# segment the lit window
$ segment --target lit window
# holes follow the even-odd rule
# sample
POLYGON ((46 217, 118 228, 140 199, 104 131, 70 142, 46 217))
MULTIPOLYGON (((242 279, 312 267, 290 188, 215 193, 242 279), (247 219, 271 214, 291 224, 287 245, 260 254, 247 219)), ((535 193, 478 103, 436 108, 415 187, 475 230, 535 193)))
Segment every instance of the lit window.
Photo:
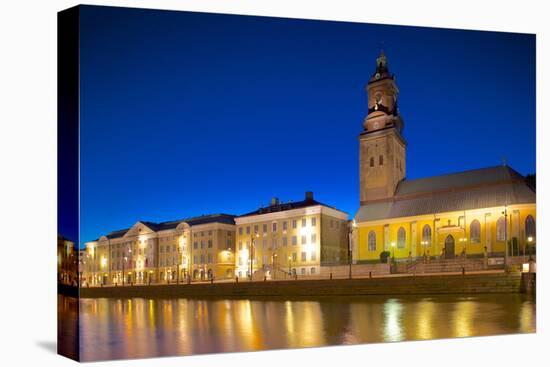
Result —
POLYGON ((423 226, 422 235, 422 241, 425 242, 425 246, 429 245, 431 242, 431 238, 432 234, 431 227, 427 224, 423 226))
POLYGON ((476 219, 471 222, 470 227, 470 242, 473 243, 480 243, 480 235, 481 229, 480 222, 476 219))
POLYGON ((406 240, 406 232, 404 228, 402 227, 401 226, 398 230, 397 237, 397 247, 400 248, 405 248, 406 240))
POLYGON ((250 234, 250 228, 248 225, 246 228, 246 233, 247 235, 250 234))
POLYGON ((368 251, 376 251, 376 235, 374 231, 370 231, 368 235, 368 251))
POLYGON ((208 241, 208 248, 212 248, 212 241, 210 238, 208 241))
POLYGON ((292 244, 293 246, 297 245, 297 236, 292 236, 292 244))
POLYGON ((286 231, 287 229, 287 223, 285 220, 282 225, 283 230, 286 231))
POLYGON ((302 235, 301 238, 301 243, 302 245, 307 243, 307 239, 305 235, 302 235))
POLYGON ((296 220, 292 220, 292 228, 295 229, 297 228, 297 222, 296 220))
POLYGON ((311 261, 316 261, 316 251, 312 251, 311 254, 311 261))
POLYGON ((277 230, 277 224, 278 223, 274 222, 272 224, 272 232, 276 232, 277 230))
POLYGON ((301 226, 303 227, 306 227, 307 223, 307 222, 306 218, 304 218, 303 217, 302 222, 301 226))
POLYGON ((301 261, 306 261, 307 259, 307 254, 306 252, 302 252, 301 255, 301 261))
POLYGON ((534 218, 530 215, 528 215, 525 220, 525 234, 526 238, 527 238, 531 237, 532 239, 536 238, 536 227, 534 218))
POLYGON ((316 234, 311 234, 311 243, 314 244, 316 243, 316 234))
POLYGON ((504 242, 505 240, 506 235, 505 232, 505 218, 502 216, 497 220, 496 225, 496 240, 500 242, 504 242))
POLYGON ((297 260, 297 253, 292 253, 292 261, 296 262, 297 260))
POLYGON ((242 235, 243 234, 242 227, 239 227, 239 235, 242 235))

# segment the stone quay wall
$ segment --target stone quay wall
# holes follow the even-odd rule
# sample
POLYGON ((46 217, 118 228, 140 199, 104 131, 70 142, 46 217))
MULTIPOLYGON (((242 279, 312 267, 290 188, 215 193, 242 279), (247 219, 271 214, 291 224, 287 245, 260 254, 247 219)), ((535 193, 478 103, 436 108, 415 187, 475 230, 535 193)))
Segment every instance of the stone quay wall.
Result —
POLYGON ((206 298, 289 297, 345 296, 356 295, 407 295, 430 294, 471 294, 494 293, 519 293, 526 290, 528 283, 530 289, 534 289, 535 285, 532 277, 526 284, 521 273, 505 273, 500 273, 406 276, 397 276, 377 278, 317 280, 261 281, 249 281, 189 284, 154 285, 147 286, 103 287, 80 288, 80 296, 84 298, 95 298, 106 297, 110 298, 127 297, 162 298, 167 297, 206 298))

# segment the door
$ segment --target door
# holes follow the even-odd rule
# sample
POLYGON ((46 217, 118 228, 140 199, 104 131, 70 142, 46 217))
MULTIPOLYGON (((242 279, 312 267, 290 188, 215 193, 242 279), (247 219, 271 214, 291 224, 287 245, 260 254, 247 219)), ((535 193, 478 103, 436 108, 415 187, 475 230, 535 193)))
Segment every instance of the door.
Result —
POLYGON ((455 254, 455 241, 452 235, 448 235, 445 240, 445 259, 454 258, 455 254))

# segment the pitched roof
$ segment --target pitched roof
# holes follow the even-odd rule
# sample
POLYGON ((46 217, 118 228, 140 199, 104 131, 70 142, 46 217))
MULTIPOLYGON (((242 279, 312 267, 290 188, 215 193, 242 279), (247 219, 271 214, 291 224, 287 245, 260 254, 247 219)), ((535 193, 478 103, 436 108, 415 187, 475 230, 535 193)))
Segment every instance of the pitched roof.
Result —
POLYGON ((412 180, 404 180, 398 184, 395 195, 392 199, 384 201, 375 201, 362 205, 356 214, 355 219, 359 222, 412 216, 502 206, 506 204, 536 203, 536 194, 526 183, 524 177, 508 166, 496 166, 450 174, 412 180))
MULTIPOLYGON (((226 214, 220 213, 222 214, 213 214, 205 215, 177 220, 161 222, 157 223, 149 221, 138 221, 148 227, 155 232, 163 230, 173 229, 177 227, 180 223, 185 222, 192 226, 195 225, 211 223, 218 223, 235 224, 234 219, 235 215, 226 214)), ((114 231, 105 236, 110 239, 123 237, 130 228, 114 231)))
POLYGON ((266 207, 261 207, 254 211, 238 216, 238 218, 243 217, 279 212, 295 209, 321 205, 327 207, 340 211, 342 211, 332 206, 327 205, 317 201, 311 198, 306 198, 305 200, 294 202, 282 203, 278 203, 274 205, 270 205, 266 207))

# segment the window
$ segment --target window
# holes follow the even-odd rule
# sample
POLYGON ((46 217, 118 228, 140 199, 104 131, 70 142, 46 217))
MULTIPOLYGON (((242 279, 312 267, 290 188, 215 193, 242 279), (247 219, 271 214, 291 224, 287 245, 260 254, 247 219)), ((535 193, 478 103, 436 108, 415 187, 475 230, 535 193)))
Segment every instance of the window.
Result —
POLYGON ((368 235, 368 251, 376 251, 376 235, 374 231, 370 231, 368 235))
POLYGON ((305 252, 301 252, 301 261, 305 262, 307 259, 307 253, 305 252))
POLYGON ((227 239, 227 241, 226 248, 229 249, 230 249, 232 244, 231 243, 231 239, 227 239))
POLYGON ((431 242, 431 238, 432 234, 431 227, 427 224, 423 226, 422 233, 422 241, 427 243, 423 244, 425 245, 429 245, 431 242))
POLYGON ((316 243, 316 234, 311 234, 311 243, 314 244, 316 243))
POLYGON ((383 160, 384 162, 383 158, 383 155, 380 155, 379 158, 379 165, 383 165, 383 160))
POLYGON ((505 232, 505 218, 502 216, 497 220, 496 225, 496 240, 504 243, 506 235, 505 232))
POLYGON ((471 222, 470 227, 470 242, 473 243, 480 243, 480 235, 481 229, 480 222, 476 219, 471 222))
POLYGON ((297 222, 296 220, 292 220, 292 228, 295 229, 297 228, 297 222))
POLYGON ((263 224, 262 229, 263 233, 266 233, 267 231, 267 224, 263 224))
POLYGON ((161 245, 160 248, 160 252, 163 253, 164 251, 164 246, 161 245))
POLYGON ((258 233, 258 228, 259 230, 258 226, 259 227, 258 225, 254 225, 254 232, 257 233, 258 233))
POLYGON ((302 228, 305 227, 306 227, 307 223, 307 222, 306 218, 302 218, 302 225, 301 223, 302 228))
POLYGON ((242 227, 240 227, 239 230, 239 235, 242 235, 243 233, 242 227))
POLYGON ((208 263, 212 263, 212 254, 209 253, 208 256, 208 263))
POLYGON ((301 238, 301 243, 302 245, 307 243, 307 239, 305 235, 302 235, 301 238))
MULTIPOLYGON (((212 231, 210 231, 212 230, 208 231, 208 235, 211 236, 212 235, 212 231)), ((174 238, 175 240, 175 237, 174 238)))
POLYGON ((316 217, 312 217, 314 218, 311 218, 311 226, 314 227, 316 226, 316 217))
POLYGON ((272 224, 272 232, 276 232, 277 230, 277 224, 278 223, 274 222, 272 224))
POLYGON ((312 251, 311 254, 311 261, 316 261, 316 251, 312 251))
POLYGON ((316 272, 316 271, 315 267, 311 267, 310 272, 313 276, 316 272))
POLYGON ((201 238, 202 237, 204 236, 204 232, 202 230, 200 233, 201 238))
POLYGON ((272 240, 272 248, 275 249, 277 248, 277 240, 278 239, 274 238, 272 240))
POLYGON ((374 167, 374 157, 371 157, 370 160, 370 167, 374 167))
POLYGON ((204 254, 201 254, 200 257, 200 262, 203 263, 205 262, 205 258, 204 254))
POLYGON ((536 238, 536 232, 535 221, 533 217, 534 216, 528 215, 525 220, 525 234, 527 241, 531 236, 532 240, 536 238))
POLYGON ((243 246, 243 245, 242 241, 239 241, 239 250, 242 250, 243 246))
POLYGON ((208 248, 212 248, 212 241, 210 238, 208 241, 208 248))
POLYGON ((246 234, 249 235, 250 233, 250 228, 248 225, 246 228, 246 234))
POLYGON ((293 246, 297 245, 297 236, 292 236, 292 244, 293 246))
POLYGON ((202 239, 200 242, 200 247, 201 249, 204 248, 204 243, 202 239))
POLYGON ((287 245, 287 237, 283 237, 282 240, 283 242, 283 246, 286 247, 287 245))
POLYGON ((194 263, 196 264, 198 262, 198 258, 197 255, 194 255, 193 260, 194 263))
POLYGON ((286 231, 287 229, 287 222, 285 221, 283 221, 282 225, 283 231, 286 231))
POLYGON ((397 237, 397 247, 400 248, 405 248, 406 240, 406 233, 404 228, 402 227, 401 226, 398 230, 397 237))
POLYGON ((292 253, 292 261, 295 262, 297 261, 297 253, 293 252, 295 253, 292 253))
POLYGON ((305 268, 301 268, 301 275, 306 275, 306 269, 305 268))
POLYGON ((262 264, 265 266, 267 263, 267 255, 263 255, 262 258, 262 264))
POLYGON ((267 243, 266 239, 262 239, 262 247, 265 251, 266 245, 266 241, 267 243))

